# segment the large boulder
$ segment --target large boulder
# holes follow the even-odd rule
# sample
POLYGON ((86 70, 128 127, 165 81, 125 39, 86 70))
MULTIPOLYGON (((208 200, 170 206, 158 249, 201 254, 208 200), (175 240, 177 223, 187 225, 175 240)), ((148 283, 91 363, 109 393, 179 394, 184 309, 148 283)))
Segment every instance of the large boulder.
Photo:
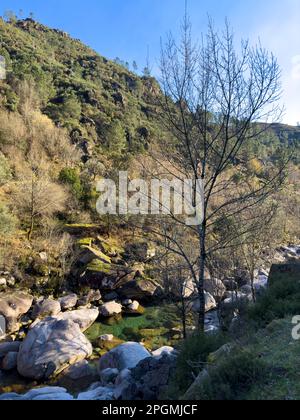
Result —
POLYGON ((21 344, 18 356, 18 372, 24 377, 37 380, 44 380, 57 375, 70 365, 74 364, 92 355, 92 345, 82 333, 78 324, 70 320, 60 320, 53 318, 48 318, 38 323, 34 328, 32 328, 29 332, 23 343, 21 344))
POLYGON ((72 321, 79 326, 80 330, 83 332, 87 330, 90 326, 92 326, 97 319, 99 315, 99 310, 97 309, 80 309, 74 311, 62 313, 57 316, 56 318, 62 320, 68 320, 72 321))
POLYGON ((27 313, 30 309, 33 301, 33 297, 27 293, 19 291, 20 292, 15 292, 5 293, 0 296, 0 315, 3 315, 6 321, 6 329, 8 333, 15 332, 19 330, 18 319, 23 315, 27 313))
POLYGON ((153 280, 139 277, 127 283, 119 290, 119 294, 125 298, 130 299, 141 301, 146 300, 155 296, 161 291, 161 287, 153 280))
POLYGON ((33 309, 32 314, 33 319, 40 319, 45 318, 50 316, 54 316, 58 315, 61 311, 61 306, 59 302, 52 299, 44 299, 42 300, 37 302, 33 309))
POLYGON ((110 302, 108 302, 104 304, 99 308, 99 312, 101 316, 106 317, 111 317, 115 315, 118 315, 122 313, 122 305, 114 301, 110 302))
POLYGON ((135 367, 142 360, 146 358, 151 356, 149 352, 140 344, 133 342, 128 342, 121 345, 113 349, 100 358, 99 365, 99 372, 109 368, 121 370, 128 369, 135 367))

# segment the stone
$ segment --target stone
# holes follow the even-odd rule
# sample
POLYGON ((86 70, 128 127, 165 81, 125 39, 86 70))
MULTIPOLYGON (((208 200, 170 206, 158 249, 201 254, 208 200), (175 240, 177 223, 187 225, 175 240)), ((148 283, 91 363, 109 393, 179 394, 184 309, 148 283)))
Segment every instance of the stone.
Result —
POLYGON ((58 320, 54 318, 46 318, 45 320, 38 323, 35 327, 31 329, 20 347, 18 357, 18 371, 20 375, 30 379, 39 380, 44 380, 56 376, 69 366, 87 358, 92 355, 92 345, 83 334, 80 330, 79 325, 70 320, 58 320))
POLYGON ((164 355, 168 355, 172 357, 176 357, 178 353, 173 347, 169 346, 164 346, 152 352, 152 356, 156 358, 160 358, 164 356, 164 355))
POLYGON ((7 282, 5 278, 0 278, 0 286, 4 286, 4 288, 7 284, 7 282))
POLYGON ((136 366, 140 361, 150 356, 150 353, 141 345, 137 343, 131 342, 121 344, 121 345, 111 350, 100 358, 99 365, 99 372, 108 368, 115 368, 121 371, 124 369, 132 368, 136 366))
POLYGON ((96 303, 100 302, 102 298, 101 293, 99 290, 90 290, 88 294, 82 297, 78 300, 78 306, 85 306, 91 303, 96 303))
POLYGON ((104 317, 111 317, 122 313, 122 306, 119 304, 113 301, 114 302, 109 302, 102 305, 99 309, 100 315, 104 317))
POLYGON ((112 388, 102 387, 97 387, 97 388, 84 392, 80 393, 77 398, 78 401, 108 401, 113 400, 113 390, 112 388))
MULTIPOLYGON (((217 308, 217 304, 215 299, 214 298, 210 293, 206 292, 204 293, 205 297, 205 312, 208 312, 217 308)), ((200 304, 199 299, 196 299, 193 303, 193 304, 192 308, 194 312, 199 312, 200 308, 200 304)))
POLYGON ((109 369, 105 369, 100 372, 100 379, 103 386, 106 386, 110 384, 114 384, 119 374, 120 373, 118 369, 108 368, 109 369))
POLYGON ((1 365, 1 369, 5 371, 9 371, 14 369, 18 366, 17 365, 18 352, 10 352, 6 354, 6 355, 3 359, 1 365))
POLYGON ((97 309, 80 309, 75 311, 60 313, 56 318, 60 320, 70 320, 77 324, 82 332, 86 331, 86 330, 92 326, 99 316, 99 310, 97 309))
POLYGON ((134 312, 138 310, 140 305, 139 302, 135 301, 133 301, 128 307, 129 310, 134 312))
POLYGON ((16 292, 5 293, 0 296, 0 315, 3 315, 6 321, 6 329, 8 333, 18 332, 20 326, 18 322, 19 318, 30 310, 33 300, 32 296, 25 292, 18 291, 16 292))
POLYGON ((103 341, 107 341, 110 342, 114 340, 114 336, 111 334, 105 334, 107 335, 102 335, 98 338, 103 341))
POLYGON ((58 380, 59 385, 68 389, 72 389, 74 393, 74 391, 82 391, 82 389, 86 389, 98 379, 98 376, 96 368, 91 366, 87 360, 83 360, 71 366, 66 369, 59 375, 58 380))
POLYGON ((141 301, 146 300, 152 298, 158 294, 161 290, 160 286, 153 280, 149 279, 138 278, 134 280, 129 282, 128 282, 119 290, 119 294, 128 299, 137 300, 141 301))
POLYGON ((44 299, 43 301, 37 302, 33 309, 32 315, 33 319, 42 319, 50 316, 54 316, 58 315, 61 311, 61 306, 59 302, 51 299, 44 299))
POLYGON ((205 279, 204 283, 204 287, 205 291, 209 293, 213 296, 216 301, 221 301, 224 296, 226 292, 226 288, 222 281, 217 279, 212 278, 210 279, 205 279))
MULTIPOLYGON (((143 359, 135 368, 131 369, 130 376, 126 378, 117 388, 119 395, 119 399, 126 400, 150 400, 154 401, 159 400, 166 399, 168 387, 172 373, 176 365, 176 360, 169 355, 165 354, 159 358, 151 357, 143 359)), ((115 397, 117 396, 115 392, 115 397)))
POLYGON ((74 309, 77 304, 78 298, 76 294, 69 294, 71 295, 64 296, 59 299, 59 302, 63 311, 70 309, 74 309))
POLYGON ((0 400, 21 400, 25 401, 36 400, 34 401, 41 400, 73 400, 73 397, 69 394, 68 394, 66 389, 59 387, 45 387, 41 388, 34 389, 30 391, 23 395, 20 395, 15 393, 11 393, 0 395, 0 400))
POLYGON ((112 293, 105 294, 104 297, 104 301, 107 302, 118 300, 119 297, 117 293, 115 292, 110 292, 112 293))

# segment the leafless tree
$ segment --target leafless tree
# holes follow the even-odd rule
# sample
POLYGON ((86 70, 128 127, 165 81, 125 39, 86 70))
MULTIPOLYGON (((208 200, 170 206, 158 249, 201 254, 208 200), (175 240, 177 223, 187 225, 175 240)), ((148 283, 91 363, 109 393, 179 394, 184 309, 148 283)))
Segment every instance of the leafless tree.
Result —
POLYGON ((170 176, 181 180, 194 179, 194 199, 197 193, 196 188, 198 180, 202 180, 204 191, 203 220, 199 226, 185 226, 182 218, 176 215, 171 215, 170 225, 177 224, 181 229, 181 233, 174 236, 153 227, 157 237, 163 236, 169 240, 168 248, 182 257, 187 264, 197 287, 200 304, 199 319, 199 329, 204 331, 205 306, 204 283, 206 266, 216 251, 230 247, 239 245, 239 238, 243 238, 250 226, 245 224, 245 229, 238 232, 230 227, 236 216, 258 206, 283 183, 286 162, 282 161, 278 166, 270 165, 262 172, 250 176, 246 168, 249 160, 253 158, 249 152, 262 133, 267 132, 268 122, 278 121, 282 111, 278 103, 281 94, 280 71, 276 58, 259 45, 251 47, 249 43, 242 41, 240 51, 236 49, 233 33, 227 21, 223 32, 216 31, 210 20, 208 27, 208 31, 199 44, 193 44, 190 23, 186 15, 183 24, 181 41, 179 45, 171 35, 162 47, 161 60, 161 85, 164 93, 158 100, 161 111, 161 121, 171 133, 170 137, 160 149, 155 148, 150 153, 160 172, 157 176, 170 176), (192 254, 186 252, 181 239, 187 235, 197 244, 192 254))

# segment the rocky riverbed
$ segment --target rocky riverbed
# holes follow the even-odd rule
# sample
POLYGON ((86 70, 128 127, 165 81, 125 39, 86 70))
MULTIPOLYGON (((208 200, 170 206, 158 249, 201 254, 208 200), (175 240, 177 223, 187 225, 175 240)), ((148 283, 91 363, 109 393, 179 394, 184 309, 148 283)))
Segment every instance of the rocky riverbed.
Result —
MULTIPOLYGON (((29 290, 17 290, 9 273, 1 273, 3 291, 0 294, 0 315, 3 328, 0 344, 0 399, 26 400, 53 399, 87 399, 91 400, 134 399, 154 399, 163 398, 177 356, 176 345, 183 335, 178 306, 160 300, 157 305, 142 305, 137 299, 137 295, 143 297, 143 291, 148 296, 150 292, 155 296, 154 283, 141 285, 140 281, 130 280, 126 284, 128 295, 124 293, 125 287, 104 294, 102 290, 90 288, 86 294, 65 293, 58 297, 33 296, 29 290)), ((206 331, 210 333, 218 329, 220 321, 220 310, 229 308, 238 301, 252 301, 252 290, 248 283, 238 285, 235 279, 218 280, 211 278, 205 282, 206 316, 206 331)), ((197 312, 197 296, 191 283, 187 283, 186 291, 190 310, 187 326, 188 332, 193 333, 193 317, 197 312)), ((300 258, 300 247, 287 247, 279 250, 276 257, 278 262, 300 258)), ((269 269, 263 268, 256 272, 255 287, 258 290, 267 286, 269 269)))

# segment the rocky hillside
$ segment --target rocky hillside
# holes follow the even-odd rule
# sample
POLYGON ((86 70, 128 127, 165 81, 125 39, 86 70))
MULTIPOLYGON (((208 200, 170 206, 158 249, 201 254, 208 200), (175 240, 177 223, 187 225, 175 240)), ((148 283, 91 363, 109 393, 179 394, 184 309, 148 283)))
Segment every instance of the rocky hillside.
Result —
POLYGON ((1 85, 1 105, 14 112, 18 107, 19 95, 16 86, 20 80, 31 79, 35 84, 41 103, 42 112, 49 116, 56 124, 67 126, 74 141, 82 142, 88 156, 94 147, 121 148, 125 145, 128 152, 134 152, 142 150, 150 139, 158 133, 158 128, 154 103, 154 95, 160 90, 154 79, 138 77, 126 68, 106 59, 60 30, 51 29, 30 19, 10 23, 0 22, 0 54, 5 57, 7 65, 7 81, 1 85))

